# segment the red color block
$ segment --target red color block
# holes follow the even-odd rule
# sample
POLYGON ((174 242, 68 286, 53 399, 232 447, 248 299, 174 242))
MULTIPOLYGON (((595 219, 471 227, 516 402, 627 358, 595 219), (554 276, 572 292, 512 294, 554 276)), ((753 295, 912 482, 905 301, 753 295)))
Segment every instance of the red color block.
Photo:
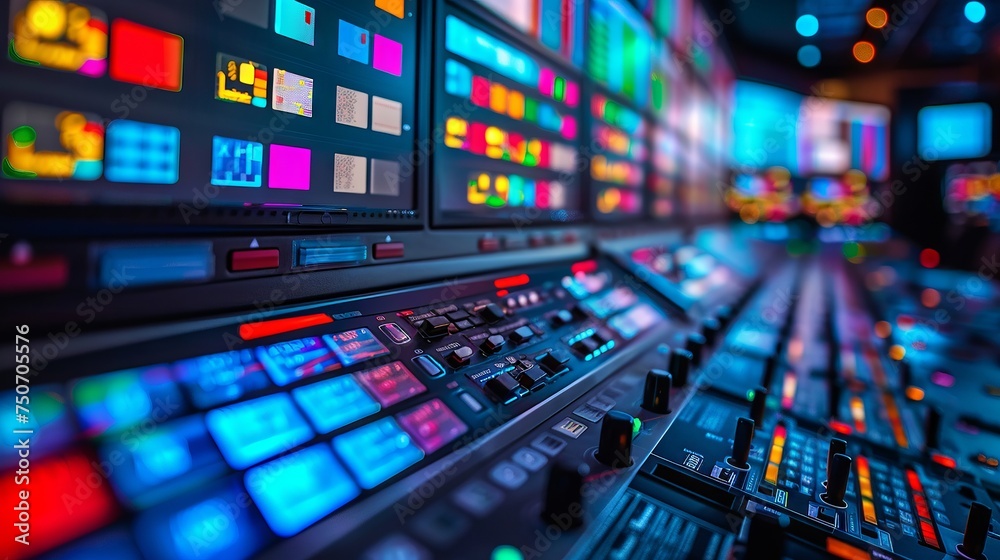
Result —
POLYGON ((181 90, 183 55, 183 38, 177 35, 141 25, 122 19, 115 19, 111 26, 109 75, 116 80, 169 91, 177 91, 181 90))

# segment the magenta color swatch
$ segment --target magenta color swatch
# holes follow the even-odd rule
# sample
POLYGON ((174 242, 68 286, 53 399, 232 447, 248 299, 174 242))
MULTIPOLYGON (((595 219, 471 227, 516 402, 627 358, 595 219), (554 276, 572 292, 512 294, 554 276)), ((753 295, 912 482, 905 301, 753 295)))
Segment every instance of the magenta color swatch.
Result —
POLYGON ((373 66, 374 68, 392 75, 400 76, 402 71, 402 44, 375 33, 373 44, 374 55, 373 66))
POLYGON ((311 150, 306 148, 302 148, 273 144, 271 144, 269 154, 268 187, 276 189, 309 190, 310 184, 311 150))

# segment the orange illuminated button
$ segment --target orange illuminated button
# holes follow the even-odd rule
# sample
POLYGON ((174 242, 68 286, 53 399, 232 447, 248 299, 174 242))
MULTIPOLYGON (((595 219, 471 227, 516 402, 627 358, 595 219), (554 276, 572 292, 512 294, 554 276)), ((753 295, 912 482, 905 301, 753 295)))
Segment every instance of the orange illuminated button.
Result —
POLYGON ((278 268, 280 260, 280 253, 278 249, 250 249, 248 250, 242 250, 232 251, 229 256, 229 268, 230 272, 241 272, 259 270, 273 269, 278 268))

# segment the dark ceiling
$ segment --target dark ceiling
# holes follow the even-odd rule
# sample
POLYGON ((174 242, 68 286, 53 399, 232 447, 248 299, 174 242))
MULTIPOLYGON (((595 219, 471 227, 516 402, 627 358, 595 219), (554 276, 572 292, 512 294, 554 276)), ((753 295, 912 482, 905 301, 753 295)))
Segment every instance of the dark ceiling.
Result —
POLYGON ((705 0, 709 18, 728 9, 736 13, 732 23, 724 27, 726 40, 738 63, 741 57, 752 56, 824 76, 841 76, 890 69, 935 68, 979 64, 987 68, 1000 69, 1000 0, 979 0, 986 8, 986 16, 980 23, 973 23, 967 19, 964 12, 967 0, 705 0), (798 50, 807 43, 819 47, 822 57, 816 69, 806 70, 797 61, 798 50), (797 18, 804 14, 813 14, 819 19, 819 31, 812 37, 801 37, 794 28, 797 18), (862 65, 852 57, 852 47, 859 40, 870 41, 876 48, 875 60, 862 65), (881 30, 872 29, 865 21, 865 13, 874 6, 886 9, 890 22, 881 30))

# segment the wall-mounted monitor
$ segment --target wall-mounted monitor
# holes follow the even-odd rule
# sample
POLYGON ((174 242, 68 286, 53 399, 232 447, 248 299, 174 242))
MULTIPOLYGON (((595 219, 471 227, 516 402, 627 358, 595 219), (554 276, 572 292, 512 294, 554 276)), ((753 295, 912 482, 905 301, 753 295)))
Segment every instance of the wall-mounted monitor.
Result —
POLYGON ((583 218, 578 154, 580 83, 565 67, 552 63, 514 38, 454 8, 441 16, 443 27, 436 64, 440 78, 435 85, 435 119, 433 191, 437 225, 517 225, 567 222, 583 218))
POLYGON ((493 12, 522 33, 532 38, 577 67, 582 67, 584 63, 584 26, 585 16, 584 3, 576 0, 473 0, 493 12))
POLYGON ((587 66, 590 77, 608 90, 625 98, 635 107, 645 107, 649 98, 653 50, 653 36, 648 24, 634 8, 623 0, 592 0, 590 9, 587 66))
POLYGON ((797 147, 799 114, 803 96, 784 89, 749 81, 737 81, 734 91, 733 135, 733 159, 736 164, 750 170, 757 170, 775 166, 787 168, 794 175, 798 175, 798 152, 797 147))
POLYGON ((841 174, 853 169, 863 172, 868 178, 877 181, 885 180, 889 173, 889 137, 890 111, 885 106, 815 97, 807 97, 802 104, 800 114, 799 155, 799 172, 804 175, 841 174))
POLYGON ((3 137, 0 195, 8 202, 65 205, 171 206, 197 213, 207 207, 377 209, 405 215, 416 209, 416 176, 411 158, 415 139, 417 63, 417 1, 377 2, 369 13, 347 3, 317 3, 292 0, 229 2, 173 1, 77 3, 60 0, 15 0, 10 3, 7 56, 0 60, 0 122, 3 137), (369 24, 377 16, 377 29, 369 24))
POLYGON ((992 110, 989 104, 980 102, 948 105, 930 106, 922 108, 918 114, 918 152, 924 160, 947 160, 979 158, 992 152, 992 110))

